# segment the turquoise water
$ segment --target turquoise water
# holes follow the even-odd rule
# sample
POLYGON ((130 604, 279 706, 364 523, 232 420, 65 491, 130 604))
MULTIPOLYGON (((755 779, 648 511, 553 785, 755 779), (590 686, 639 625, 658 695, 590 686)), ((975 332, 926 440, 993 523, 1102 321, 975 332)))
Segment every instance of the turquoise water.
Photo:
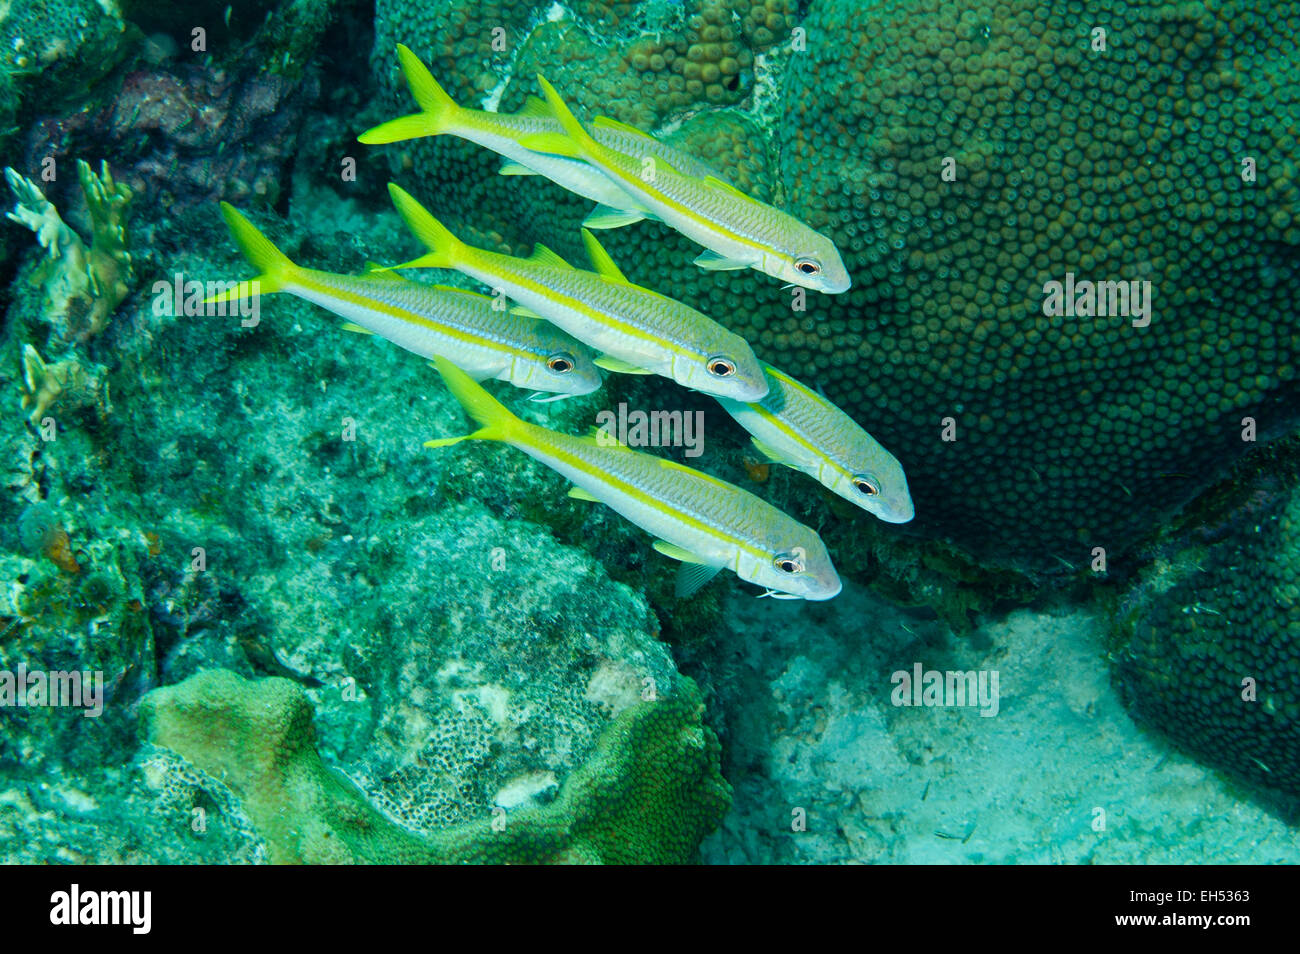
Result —
POLYGON ((165 8, 15 3, 0 28, 10 218, 4 229, 4 477, 0 505, 0 856, 6 863, 413 863, 1004 864, 1293 863, 1300 854, 1300 501, 1295 300, 1299 274, 1297 5, 737 2, 413 3, 402 0, 165 8))

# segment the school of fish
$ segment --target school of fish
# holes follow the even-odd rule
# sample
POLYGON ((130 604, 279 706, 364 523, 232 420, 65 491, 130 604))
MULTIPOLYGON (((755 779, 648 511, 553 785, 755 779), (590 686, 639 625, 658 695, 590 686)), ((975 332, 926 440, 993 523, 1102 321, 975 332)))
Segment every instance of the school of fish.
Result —
MULTIPOLYGON (((251 281, 257 293, 290 293, 340 316, 346 329, 377 335, 432 361, 450 391, 480 427, 470 434, 428 441, 428 448, 481 439, 509 444, 570 480, 572 498, 603 503, 654 537, 655 550, 680 562, 676 593, 685 599, 725 568, 777 599, 827 600, 841 592, 841 582, 820 535, 747 490, 667 459, 587 436, 574 436, 522 421, 479 383, 494 378, 533 392, 532 400, 552 401, 599 390, 603 372, 657 374, 714 397, 768 459, 800 471, 885 522, 905 523, 915 516, 904 472, 897 459, 825 396, 760 360, 745 340, 694 308, 629 281, 589 230, 624 227, 645 219, 659 220, 704 248, 694 263, 706 269, 753 269, 788 283, 831 295, 849 290, 851 279, 833 242, 792 216, 746 195, 702 162, 631 126, 600 116, 584 126, 544 77, 537 77, 544 99, 532 97, 516 115, 469 109, 455 103, 411 49, 398 45, 398 59, 419 112, 384 123, 358 136, 362 143, 381 144, 437 135, 455 135, 501 154, 503 175, 540 175, 596 204, 581 233, 593 270, 577 268, 539 243, 527 259, 467 245, 399 185, 388 185, 395 208, 427 253, 406 263, 349 276, 314 270, 292 262, 235 208, 223 202, 220 209, 236 245, 259 274, 251 281), (407 279, 397 269, 452 269, 491 288, 493 296, 407 279)), ((210 302, 245 294, 248 283, 233 284, 210 302)))

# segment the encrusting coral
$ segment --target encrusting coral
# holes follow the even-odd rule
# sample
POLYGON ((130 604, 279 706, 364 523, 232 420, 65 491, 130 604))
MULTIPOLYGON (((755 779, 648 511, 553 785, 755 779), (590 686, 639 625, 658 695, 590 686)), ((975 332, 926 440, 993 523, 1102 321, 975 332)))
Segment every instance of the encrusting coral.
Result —
POLYGON ((176 685, 154 690, 140 703, 144 728, 151 743, 173 751, 234 793, 268 847, 270 860, 280 863, 682 863, 694 859, 700 840, 716 826, 730 804, 730 788, 718 773, 719 744, 701 720, 703 707, 694 684, 684 678, 673 696, 639 703, 623 711, 603 733, 592 756, 567 779, 553 803, 511 812, 498 808, 492 818, 462 824, 422 837, 398 826, 371 806, 354 784, 326 765, 314 748, 313 708, 302 689, 290 679, 274 678, 250 682, 226 670, 205 670, 176 685))
POLYGON ((46 254, 32 278, 44 290, 43 318, 53 326, 55 336, 64 343, 84 341, 102 332, 118 305, 129 295, 134 276, 126 226, 132 191, 124 184, 115 182, 106 162, 102 163, 98 175, 85 161, 77 160, 78 180, 86 201, 92 236, 89 245, 65 222, 38 186, 11 168, 5 168, 5 176, 18 203, 7 217, 33 231, 46 254))

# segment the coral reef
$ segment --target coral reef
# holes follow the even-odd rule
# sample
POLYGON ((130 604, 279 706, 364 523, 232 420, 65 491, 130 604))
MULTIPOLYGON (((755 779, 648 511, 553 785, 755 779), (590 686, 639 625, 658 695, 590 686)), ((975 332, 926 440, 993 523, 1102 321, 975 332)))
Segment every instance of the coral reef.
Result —
POLYGON ((1124 699, 1136 719, 1169 737, 1177 746, 1253 788, 1282 792, 1300 807, 1300 489, 1300 441, 1293 439, 1278 446, 1285 454, 1272 456, 1258 472, 1234 481, 1232 508, 1226 522, 1209 522, 1154 559, 1138 584, 1120 601, 1110 652, 1124 699))
POLYGON ((65 410, 79 410, 90 407, 107 414, 111 409, 107 393, 106 370, 100 365, 89 366, 74 353, 54 363, 44 361, 34 347, 28 344, 23 347, 23 407, 31 408, 29 419, 33 424, 40 425, 45 421, 47 412, 56 405, 65 410))
MULTIPOLYGON (((420 440, 461 426, 463 414, 422 363, 377 339, 338 334, 332 317, 294 298, 268 299, 255 329, 229 317, 196 321, 136 296, 88 351, 114 343, 105 383, 130 414, 61 417, 57 440, 42 441, 18 412, 0 419, 0 432, 14 451, 0 503, 0 578, 13 581, 0 595, 0 665, 57 668, 73 660, 103 668, 112 700, 100 722, 45 709, 0 726, 0 757, 6 780, 27 793, 0 808, 0 830, 45 832, 23 857, 92 860, 266 860, 246 807, 159 747, 139 746, 130 712, 144 691, 212 670, 292 679, 312 699, 320 755, 367 795, 369 815, 415 839, 491 819, 497 807, 520 819, 563 802, 569 821, 546 824, 548 851, 585 859, 684 858, 723 809, 704 805, 680 827, 619 846, 603 825, 650 831, 668 823, 665 817, 636 815, 684 784, 682 775, 654 775, 654 765, 697 766, 717 784, 681 788, 682 804, 722 784, 704 770, 718 758, 645 601, 575 545, 605 521, 599 548, 634 586, 651 577, 670 581, 673 569, 610 517, 564 497, 564 482, 522 456, 507 463, 479 454, 431 455, 420 440), (622 744, 649 752, 662 717, 704 746, 648 758, 644 770, 611 770, 622 744), (99 758, 101 767, 67 763, 41 740, 58 738, 99 758), (63 531, 80 572, 60 568, 43 552, 63 531), (63 789, 76 788, 100 807, 72 813, 63 789), (119 820, 153 802, 158 819, 119 820), (94 849, 84 832, 100 822, 105 842, 94 849), (648 693, 663 707, 632 715, 648 693), (82 845, 78 854, 56 853, 58 842, 82 845), (44 777, 53 790, 38 798, 31 790, 44 777)), ((403 238, 392 221, 360 219, 355 231, 302 238, 301 224, 349 222, 349 205, 328 188, 299 206, 292 225, 260 223, 292 253, 337 271, 401 256, 403 238)), ((187 274, 236 276, 243 267, 233 249, 216 237, 176 256, 173 267, 187 274)), ((521 413, 573 430, 591 417, 593 399, 519 407, 521 413)), ((0 382, 14 384, 15 366, 0 363, 0 382)))
POLYGON ((42 110, 76 109, 95 83, 113 70, 130 51, 130 36, 115 4, 85 0, 60 0, 56 2, 9 2, 0 10, 0 145, 11 147, 11 138, 20 128, 19 119, 36 104, 42 110))
POLYGON ((192 209, 211 216, 210 206, 220 197, 236 202, 254 195, 272 203, 279 200, 304 114, 320 92, 315 75, 296 80, 275 72, 249 76, 247 70, 179 63, 145 67, 125 75, 115 92, 100 108, 45 118, 29 130, 24 149, 30 163, 39 164, 45 156, 62 157, 77 140, 91 139, 112 152, 120 179, 134 191, 142 204, 181 216, 192 209))
POLYGON ((10 168, 5 169, 6 178, 18 204, 6 217, 34 231, 45 254, 30 279, 43 290, 42 318, 51 325, 55 339, 63 345, 84 341, 102 332, 114 311, 130 291, 134 277, 126 223, 133 192, 123 183, 115 182, 105 161, 97 175, 85 161, 77 160, 78 180, 85 200, 92 236, 89 245, 63 221, 56 209, 35 184, 10 168))
POLYGON ((393 824, 368 805, 355 788, 324 764, 313 746, 312 707, 300 687, 285 679, 271 679, 250 683, 226 671, 210 670, 149 694, 140 707, 150 740, 183 756, 195 768, 234 792, 268 848, 270 861, 284 863, 478 863, 680 863, 692 860, 701 838, 714 828, 729 805, 729 788, 717 773, 718 744, 699 720, 702 708, 692 683, 683 680, 675 697, 635 703, 610 724, 588 763, 571 775, 552 804, 468 823, 421 838, 393 824))
MULTIPOLYGON (((790 294, 743 275, 692 270, 690 242, 646 222, 605 234, 606 245, 631 278, 725 319, 769 362, 823 388, 900 457, 909 474, 919 519, 908 531, 950 537, 981 559, 1044 573, 1085 566, 1094 545, 1119 555, 1250 447, 1238 435, 1242 416, 1256 416, 1266 437, 1284 433, 1297 405, 1296 325, 1291 290, 1300 276, 1296 165, 1288 131, 1300 120, 1300 91, 1293 68, 1300 15, 1295 4, 1104 5, 899 0, 866 6, 850 2, 812 3, 804 20, 805 49, 783 40, 779 79, 770 84, 777 108, 773 200, 831 235, 845 255, 856 285, 847 295, 812 298, 803 312, 791 309, 790 294), (1151 282, 1151 324, 1134 328, 1131 315, 1045 316, 1045 285, 1069 274, 1082 280, 1151 282), (949 417, 957 440, 941 439, 949 417), (1119 376, 1124 387, 1097 387, 1119 376)), ((537 239, 567 251, 580 205, 540 183, 499 187, 490 180, 494 157, 442 144, 436 162, 407 155, 448 209, 471 208, 484 229, 495 223, 511 245, 537 239)), ((562 19, 534 30, 518 62, 542 68, 586 115, 598 111, 654 129, 672 106, 642 92, 621 93, 626 76, 595 54, 581 30, 562 19)), ((531 75, 517 65, 500 105, 510 109, 532 88, 531 75)), ((465 91, 465 66, 434 58, 438 78, 465 91)), ((725 174, 752 179, 725 149, 711 157, 725 174)), ((379 75, 391 73, 390 39, 376 34, 379 75)), ((767 151, 737 131, 735 156, 767 151)))

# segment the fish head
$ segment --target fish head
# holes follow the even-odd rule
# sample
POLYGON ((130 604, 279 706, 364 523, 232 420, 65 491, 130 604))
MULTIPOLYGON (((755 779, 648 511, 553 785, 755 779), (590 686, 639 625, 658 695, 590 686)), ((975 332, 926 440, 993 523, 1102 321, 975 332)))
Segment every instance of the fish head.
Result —
POLYGON ((580 395, 592 393, 601 387, 603 380, 600 370, 595 363, 596 353, 587 346, 566 336, 566 339, 540 342, 527 360, 515 360, 510 377, 511 383, 522 388, 568 395, 580 395))
POLYGON ((716 347, 695 354, 686 359, 673 359, 672 378, 684 387, 715 396, 748 403, 760 400, 767 395, 770 386, 761 363, 743 338, 731 334, 728 339, 718 342, 716 347))
POLYGON ((891 523, 906 523, 913 519, 915 512, 904 471, 896 458, 864 433, 869 443, 835 462, 835 471, 826 485, 836 494, 876 516, 880 520, 891 523))
POLYGON ((795 237, 778 256, 766 255, 763 270, 789 283, 828 294, 838 294, 848 290, 852 283, 847 269, 832 239, 801 225, 795 231, 795 237))
POLYGON ((772 540, 762 557, 750 557, 741 561, 738 573, 744 579, 766 588, 773 595, 819 601, 831 599, 841 591, 842 584, 825 546, 815 531, 796 523, 792 531, 772 540))

